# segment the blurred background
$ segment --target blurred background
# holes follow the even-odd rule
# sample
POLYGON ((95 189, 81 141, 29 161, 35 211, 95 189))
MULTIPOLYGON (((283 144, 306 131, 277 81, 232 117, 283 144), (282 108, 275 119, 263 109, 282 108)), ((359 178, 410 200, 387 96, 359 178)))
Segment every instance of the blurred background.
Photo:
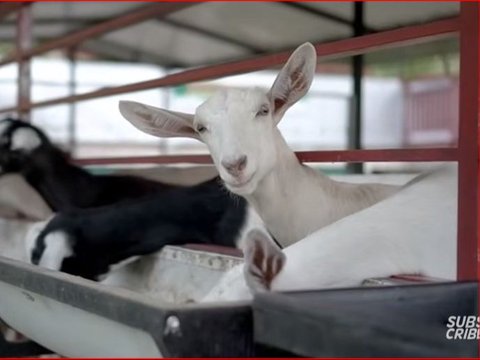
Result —
MULTIPOLYGON (((306 41, 321 42, 351 37, 354 32, 368 33, 455 16, 460 10, 457 2, 431 2, 363 3, 362 23, 358 24, 353 3, 340 2, 316 3, 215 3, 195 4, 162 17, 152 19, 108 33, 72 48, 56 50, 34 57, 31 66, 31 102, 35 102, 153 79, 190 68, 240 59, 292 48, 306 41)), ((289 144, 296 150, 348 149, 354 146, 366 149, 456 146, 457 141, 458 115, 458 76, 459 64, 458 41, 457 37, 445 37, 432 42, 376 51, 367 55, 333 60, 320 59, 315 79, 309 94, 291 109, 279 125, 289 144), (362 76, 360 84, 352 75, 359 63, 362 76), (359 131, 352 127, 356 120, 360 123, 359 131)), ((158 139, 137 131, 121 117, 117 109, 118 99, 129 99, 184 112, 191 112, 212 93, 222 88, 256 86, 267 90, 274 81, 278 68, 174 87, 156 89, 69 104, 33 109, 30 120, 41 127, 59 144, 78 158, 119 156, 208 153, 200 142, 184 139, 158 139)), ((102 3, 36 3, 32 5, 34 46, 80 29, 100 23, 146 6, 140 2, 102 3)), ((15 106, 17 97, 17 64, 0 67, 0 108, 15 106)), ((0 56, 6 58, 14 51, 16 20, 13 14, 0 21, 0 56)), ((367 172, 404 170, 421 164, 366 163, 362 170, 367 172)), ((346 165, 321 165, 342 171, 346 165)))

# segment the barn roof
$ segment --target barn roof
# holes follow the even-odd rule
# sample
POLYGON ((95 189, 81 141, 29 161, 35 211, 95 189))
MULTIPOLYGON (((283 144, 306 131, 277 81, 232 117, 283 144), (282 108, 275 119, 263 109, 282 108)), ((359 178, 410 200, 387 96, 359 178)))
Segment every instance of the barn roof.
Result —
MULTIPOLYGON (((84 42, 81 47, 103 58, 125 61, 145 61, 169 67, 190 67, 244 58, 254 55, 292 48, 305 41, 319 42, 351 37, 353 33, 354 5, 350 2, 203 2, 181 9, 163 17, 158 17, 108 33, 96 39, 84 42)), ((43 2, 33 4, 35 42, 40 43, 66 34, 122 15, 133 10, 148 6, 146 2, 96 2, 92 3, 62 2, 43 2)), ((364 24, 366 32, 372 32, 435 20, 457 15, 459 11, 459 2, 365 2, 364 7, 364 24)), ((0 20, 0 42, 6 43, 13 42, 15 33, 15 14, 0 20)))

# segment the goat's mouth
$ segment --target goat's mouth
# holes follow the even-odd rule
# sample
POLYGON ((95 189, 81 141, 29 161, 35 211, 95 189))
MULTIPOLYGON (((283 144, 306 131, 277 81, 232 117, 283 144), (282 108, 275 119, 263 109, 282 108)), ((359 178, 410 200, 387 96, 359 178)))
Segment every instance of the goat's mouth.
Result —
POLYGON ((228 188, 232 191, 237 192, 235 191, 240 191, 244 189, 249 185, 251 184, 253 179, 254 179, 255 173, 254 171, 249 177, 244 180, 240 181, 237 181, 233 182, 224 180, 225 183, 228 188))

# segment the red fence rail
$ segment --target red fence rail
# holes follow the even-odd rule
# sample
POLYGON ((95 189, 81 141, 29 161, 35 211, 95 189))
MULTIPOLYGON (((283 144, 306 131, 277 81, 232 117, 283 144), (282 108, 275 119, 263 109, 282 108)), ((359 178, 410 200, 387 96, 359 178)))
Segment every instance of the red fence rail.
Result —
MULTIPOLYGON (((456 148, 430 148, 428 149, 392 149, 370 150, 349 150, 327 151, 308 151, 296 152, 298 159, 303 162, 366 162, 364 161, 372 162, 392 161, 418 162, 419 161, 429 162, 440 161, 457 161, 458 157, 458 152, 456 148)), ((160 164, 183 163, 210 164, 213 161, 209 155, 165 155, 161 156, 118 157, 104 158, 77 159, 76 163, 84 165, 130 164, 160 164)))

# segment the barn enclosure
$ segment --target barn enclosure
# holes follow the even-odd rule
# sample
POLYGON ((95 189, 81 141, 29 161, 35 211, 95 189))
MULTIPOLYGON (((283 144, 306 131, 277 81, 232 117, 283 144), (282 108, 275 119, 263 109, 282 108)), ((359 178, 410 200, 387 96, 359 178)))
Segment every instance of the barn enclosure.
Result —
MULTIPOLYGON (((218 89, 256 87, 269 89, 280 67, 298 45, 308 41, 314 45, 318 58, 315 78, 310 93, 289 111, 279 128, 301 161, 334 176, 390 177, 400 184, 439 162, 458 163, 457 240, 457 282, 478 282, 479 184, 480 85, 479 60, 479 6, 477 2, 376 2, 59 2, 0 2, 0 118, 13 115, 40 127, 79 164, 98 174, 163 165, 185 167, 212 163, 206 147, 198 142, 184 139, 160 139, 142 134, 120 118, 118 100, 133 100, 188 113, 218 89)), ((18 302, 26 310, 29 304, 28 294, 34 293, 43 308, 58 306, 65 321, 80 321, 84 327, 75 334, 80 336, 96 324, 121 339, 136 338, 124 347, 128 356, 196 356, 195 352, 183 351, 175 336, 175 326, 163 335, 165 328, 148 317, 158 316, 164 324, 177 318, 196 329, 184 334, 190 346, 199 348, 200 356, 229 355, 225 344, 214 349, 207 347, 193 335, 202 326, 208 326, 208 316, 219 316, 219 323, 211 328, 216 335, 226 323, 239 320, 240 326, 229 328, 225 341, 234 343, 237 338, 246 352, 238 351, 239 356, 252 356, 251 327, 251 315, 248 305, 228 306, 221 317, 218 309, 184 311, 174 307, 166 309, 138 295, 98 289, 93 285, 68 279, 0 258, 0 291, 9 292, 8 307, 18 302), (94 304, 96 297, 112 303, 112 307, 94 304), (68 311, 69 306, 80 309, 78 315, 68 311), (58 289, 69 289, 74 295, 70 297, 58 289), (134 307, 140 316, 135 317, 128 313, 134 307)), ((275 348, 277 340, 268 338, 269 307, 272 303, 282 311, 295 301, 318 301, 311 296, 285 297, 277 303, 266 295, 255 300, 255 310, 263 317, 255 331, 260 331, 266 344, 275 348)), ((206 253, 192 263, 203 268, 205 259, 217 256, 223 267, 213 269, 223 273, 237 258, 206 253)), ((296 354, 310 356, 316 351, 303 343, 296 354)), ((389 299, 404 296, 415 298, 414 290, 396 293, 392 290, 389 299)), ((459 293, 471 295, 477 288, 462 284, 459 293)), ((25 328, 33 331, 26 318, 10 318, 25 328)), ((421 343, 416 349, 420 355, 429 353, 421 343)), ((196 271, 176 264, 183 274, 196 271)), ((112 335, 106 346, 114 347, 116 338, 112 335)), ((12 344, 5 347, 10 354, 16 354, 12 344)), ((425 343, 443 346, 428 338, 425 343)), ((98 350, 100 355, 119 355, 98 350)), ((40 344, 49 349, 49 339, 40 344)), ((378 305, 390 312, 388 304, 378 305)), ((35 310, 24 311, 34 317, 35 310)), ((61 349, 70 355, 68 346, 61 349)), ((42 348, 27 351, 44 352, 42 348)))

